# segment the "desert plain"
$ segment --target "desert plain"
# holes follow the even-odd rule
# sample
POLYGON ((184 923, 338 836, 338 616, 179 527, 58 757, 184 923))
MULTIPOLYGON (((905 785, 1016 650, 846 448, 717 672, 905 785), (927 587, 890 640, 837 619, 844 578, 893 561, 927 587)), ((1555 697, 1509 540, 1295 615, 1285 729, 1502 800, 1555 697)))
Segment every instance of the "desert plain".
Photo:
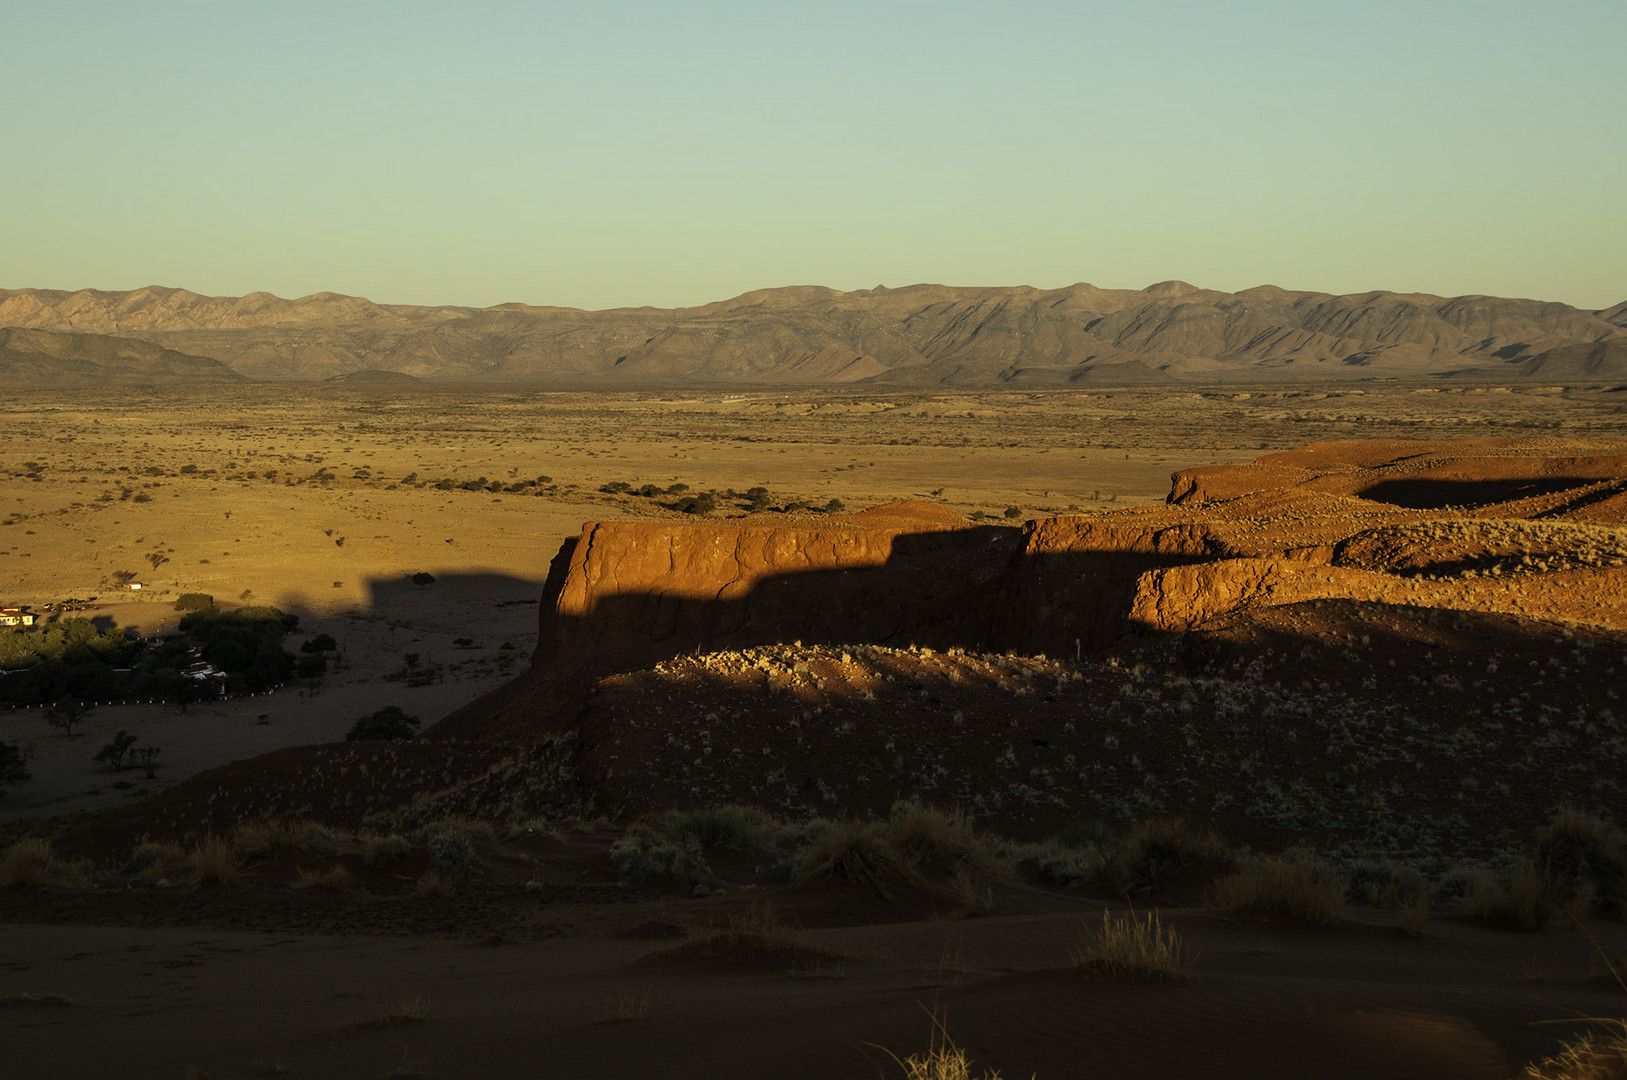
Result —
POLYGON ((1623 813, 1621 474, 1627 400, 1618 386, 1391 382, 958 390, 851 387, 638 388, 362 382, 12 390, 0 393, 0 603, 158 637, 179 627, 178 598, 207 593, 221 609, 272 605, 299 619, 286 644, 335 639, 328 670, 251 697, 93 704, 69 735, 47 723, 47 701, 0 711, 0 741, 18 745, 31 775, 0 799, 0 846, 49 840, 38 875, 0 893, 0 1023, 14 1076, 892 1077, 942 1029, 978 1063, 971 1075, 1512 1077, 1627 1003, 1621 884, 1599 852, 1555 863, 1552 817, 1568 806, 1608 853, 1623 813), (1152 913, 1181 936, 1179 977, 1114 977, 1091 958, 1104 917, 1119 929, 1152 913), (1267 857, 1339 895, 1318 913, 1248 902, 1224 884, 1267 857), (1088 627, 1034 596, 1093 575, 1113 580, 1088 627), (345 741, 356 720, 390 704, 423 721, 411 741, 345 741), (162 751, 154 769, 107 770, 92 757, 120 731, 162 751), (1522 908, 1520 873, 1555 879, 1522 908))

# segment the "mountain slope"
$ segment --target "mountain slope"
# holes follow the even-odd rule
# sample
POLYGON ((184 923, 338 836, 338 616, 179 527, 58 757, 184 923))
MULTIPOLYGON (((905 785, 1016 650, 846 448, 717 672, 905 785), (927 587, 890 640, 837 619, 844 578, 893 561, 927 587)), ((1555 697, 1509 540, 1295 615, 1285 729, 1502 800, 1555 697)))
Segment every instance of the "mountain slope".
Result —
POLYGON ((97 334, 0 328, 0 380, 11 386, 137 385, 242 382, 245 378, 216 360, 174 351, 148 342, 97 334))
MULTIPOLYGON (((909 385, 1100 384, 1120 378, 1319 380, 1475 373, 1478 377, 1518 379, 1543 367, 1528 362, 1555 350, 1627 341, 1627 304, 1595 312, 1533 300, 1376 292, 1341 296, 1261 286, 1233 294, 1170 281, 1139 290, 1106 290, 1082 283, 1059 289, 922 285, 846 292, 817 287, 767 289, 688 309, 625 308, 600 311, 508 304, 485 309, 380 304, 327 292, 289 301, 263 293, 225 299, 157 286, 130 292, 0 290, 0 326, 131 336, 186 353, 214 357, 253 378, 317 379, 373 368, 441 378, 600 378, 622 381, 884 382, 909 385)), ((1585 378, 1593 369, 1566 365, 1585 378)))

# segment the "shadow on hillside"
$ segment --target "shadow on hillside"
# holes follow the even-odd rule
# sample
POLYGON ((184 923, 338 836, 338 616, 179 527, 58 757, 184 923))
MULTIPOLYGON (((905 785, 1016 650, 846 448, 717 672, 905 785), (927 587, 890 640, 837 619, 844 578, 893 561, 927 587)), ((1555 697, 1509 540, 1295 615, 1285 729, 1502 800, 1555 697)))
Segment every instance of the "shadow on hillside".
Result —
POLYGON ((674 579, 670 590, 625 592, 599 597, 587 614, 560 614, 555 607, 576 542, 568 540, 556 559, 544 594, 537 662, 541 669, 599 674, 638 667, 680 654, 772 644, 916 646, 1073 657, 1100 650, 1125 631, 1139 576, 1150 571, 1201 559, 1129 550, 1029 553, 1023 530, 1002 526, 974 526, 962 529, 897 535, 887 561, 878 565, 781 573, 761 579, 742 595, 720 596, 732 582, 674 579))
POLYGON ((1361 498, 1409 509, 1441 509, 1451 507, 1482 507, 1587 487, 1598 483, 1600 478, 1569 476, 1533 478, 1526 477, 1474 480, 1458 480, 1425 478, 1385 480, 1356 492, 1361 498))

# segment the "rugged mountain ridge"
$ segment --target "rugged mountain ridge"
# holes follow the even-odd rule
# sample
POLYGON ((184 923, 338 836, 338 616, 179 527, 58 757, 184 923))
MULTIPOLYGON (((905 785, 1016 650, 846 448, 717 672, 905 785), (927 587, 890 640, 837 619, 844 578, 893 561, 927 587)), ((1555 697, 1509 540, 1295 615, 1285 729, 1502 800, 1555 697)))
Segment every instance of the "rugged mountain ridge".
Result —
POLYGON ((1627 302, 1595 313, 1535 300, 1374 292, 1341 296, 1261 286, 1233 294, 1167 281, 1141 290, 1107 290, 1083 283, 1056 290, 921 285, 842 292, 816 287, 766 289, 690 309, 623 308, 600 311, 508 304, 487 308, 387 305, 327 292, 289 301, 262 292, 236 298, 207 297, 179 289, 153 287, 126 292, 0 290, 0 326, 129 337, 220 360, 247 377, 319 379, 372 368, 423 377, 525 379, 592 378, 618 382, 691 380, 924 385, 1064 384, 1181 379, 1329 380, 1459 374, 1501 379, 1537 375, 1607 381, 1627 377, 1627 302))

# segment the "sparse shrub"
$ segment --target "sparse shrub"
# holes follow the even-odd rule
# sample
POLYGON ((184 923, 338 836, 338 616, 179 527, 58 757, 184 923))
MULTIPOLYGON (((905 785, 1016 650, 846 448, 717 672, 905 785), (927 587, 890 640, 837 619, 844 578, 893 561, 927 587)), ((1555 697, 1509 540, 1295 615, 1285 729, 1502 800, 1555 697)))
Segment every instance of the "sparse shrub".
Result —
POLYGON ((1346 900, 1345 877, 1323 861, 1311 857, 1269 856, 1253 860, 1216 883, 1216 900, 1221 906, 1237 910, 1286 916, 1315 925, 1331 925, 1346 900))
POLYGON ((341 863, 334 863, 324 871, 311 871, 300 869, 300 887, 328 891, 345 891, 353 885, 353 878, 349 870, 341 863))
POLYGON ((1427 898, 1424 877, 1416 867, 1392 861, 1356 863, 1349 871, 1347 884, 1349 893, 1356 901, 1387 909, 1401 908, 1427 898))
POLYGON ((346 734, 346 741, 405 739, 413 738, 418 732, 421 722, 418 717, 405 714, 399 706, 389 705, 368 716, 357 720, 346 734))
POLYGON ((429 585, 434 583, 436 579, 433 574, 426 572, 417 572, 411 576, 411 582, 420 588, 420 590, 429 585))
POLYGON ((1081 939, 1073 952, 1075 966, 1082 972, 1095 977, 1131 981, 1142 979, 1175 979, 1185 977, 1186 958, 1178 935, 1172 928, 1164 929, 1156 911, 1138 919, 1133 910, 1127 916, 1116 916, 1104 908, 1100 927, 1082 927, 1081 939))
POLYGON ((125 873, 138 874, 146 884, 155 885, 180 875, 188 861, 186 852, 177 844, 165 842, 146 841, 140 844, 133 850, 131 858, 123 869, 125 873))
POLYGON ((1521 857, 1513 866, 1506 881, 1500 883, 1485 875, 1473 879, 1462 901, 1462 911, 1470 916, 1511 925, 1525 930, 1536 931, 1545 927, 1557 910, 1556 898, 1559 891, 1552 879, 1540 864, 1528 857, 1521 857))
POLYGON ((1567 806, 1559 810, 1536 840, 1535 861, 1551 884, 1555 905, 1582 908, 1602 906, 1612 910, 1619 916, 1627 913, 1627 849, 1621 831, 1601 818, 1567 806))
POLYGON ((959 809, 947 810, 926 806, 914 801, 899 800, 892 805, 885 831, 886 841, 900 857, 906 869, 918 875, 929 867, 955 867, 966 864, 988 871, 997 871, 1003 875, 1011 872, 1010 860, 999 855, 994 841, 977 831, 964 811, 959 809))
POLYGON ((0 888, 39 888, 49 883, 56 864, 49 841, 31 836, 8 847, 0 858, 0 888))
POLYGON ((611 847, 607 854, 619 877, 627 881, 639 881, 657 877, 669 877, 680 883, 695 884, 711 880, 713 875, 701 851, 700 842, 692 836, 670 839, 641 824, 634 824, 611 847))
POLYGON ((475 864, 475 850, 465 823, 448 821, 437 823, 426 828, 420 835, 420 840, 434 869, 450 877, 461 877, 470 872, 475 864))
POLYGON ((372 868, 382 867, 406 856, 412 849, 412 844, 407 838, 396 834, 367 836, 363 842, 363 864, 372 868))
POLYGON ((199 886, 232 884, 240 875, 240 860, 238 848, 231 840, 210 835, 199 842, 190 854, 188 859, 194 884, 199 886))
POLYGON ((827 947, 801 927, 784 921, 770 904, 757 900, 743 912, 729 917, 721 926, 693 929, 681 943, 652 954, 648 959, 775 960, 797 967, 813 967, 847 959, 841 951, 827 947))
POLYGON ((715 846, 737 851, 764 850, 772 846, 777 837, 778 830, 772 818, 761 810, 736 804, 717 807, 671 812, 663 817, 658 825, 662 832, 676 839, 691 838, 701 846, 715 846))
POLYGON ((850 819, 828 822, 814 834, 799 859, 795 877, 801 882, 828 876, 839 871, 852 882, 870 884, 885 898, 892 899, 890 883, 903 876, 905 870, 899 855, 887 842, 880 827, 850 819))
POLYGON ((1229 867, 1235 861, 1223 840, 1212 830, 1192 826, 1182 818, 1158 818, 1136 823, 1121 846, 1114 851, 1109 861, 1109 870, 1113 877, 1112 884, 1123 893, 1156 889, 1191 865, 1206 863, 1229 867))
POLYGON ((1070 847, 1056 840, 1034 846, 1032 850, 1037 869, 1048 879, 1066 888, 1104 879, 1111 876, 1108 872, 1109 860, 1103 850, 1093 845, 1070 847))
POLYGON ((1022 517, 1022 511, 1019 507, 1013 506, 1008 506, 1003 512, 1003 516, 1007 519, 1016 519, 1022 517))

